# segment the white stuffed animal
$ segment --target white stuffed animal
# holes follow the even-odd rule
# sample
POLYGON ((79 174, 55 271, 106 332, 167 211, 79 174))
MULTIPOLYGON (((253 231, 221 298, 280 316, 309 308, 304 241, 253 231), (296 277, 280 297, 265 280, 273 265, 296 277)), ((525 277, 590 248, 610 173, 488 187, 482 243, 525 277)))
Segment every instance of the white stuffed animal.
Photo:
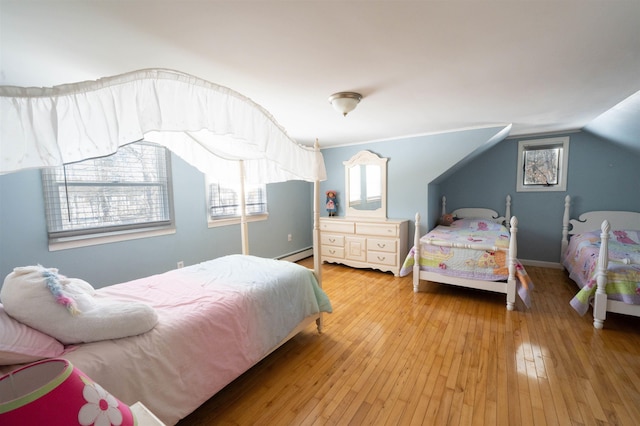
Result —
POLYGON ((95 289, 88 283, 80 279, 68 278, 58 274, 58 270, 54 268, 46 268, 38 265, 17 268, 5 278, 4 283, 0 291, 0 299, 7 314, 27 325, 53 337, 65 344, 88 342, 132 336, 149 331, 157 324, 158 319, 155 310, 146 304, 135 302, 127 302, 97 297, 95 289))

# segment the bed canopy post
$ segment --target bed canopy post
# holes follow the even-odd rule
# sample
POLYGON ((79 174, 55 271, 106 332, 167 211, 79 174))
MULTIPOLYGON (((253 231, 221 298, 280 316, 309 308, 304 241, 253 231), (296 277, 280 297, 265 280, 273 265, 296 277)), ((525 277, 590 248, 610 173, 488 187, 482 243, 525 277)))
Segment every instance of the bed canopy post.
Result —
POLYGON ((600 234, 601 244, 596 271, 596 277, 597 287, 593 307, 593 311, 594 319, 593 324, 596 329, 602 329, 606 318, 607 304, 607 296, 606 292, 607 278, 607 272, 609 259, 608 252, 608 246, 609 234, 611 227, 608 220, 603 220, 601 227, 601 236, 600 234))
MULTIPOLYGON (((421 251, 420 240, 421 235, 420 228, 420 214, 416 212, 415 219, 414 246, 414 253, 413 278, 413 288, 414 292, 419 292, 420 270, 420 249, 421 251)), ((443 209, 445 201, 443 196, 443 209)))
MULTIPOLYGON (((313 243, 314 265, 314 272, 321 287, 322 285, 322 274, 321 267, 322 263, 320 249, 319 251, 320 231, 319 225, 320 209, 320 181, 315 178, 314 183, 313 219, 313 243)), ((314 145, 315 152, 319 152, 319 143, 317 138, 314 145)))
POLYGON ((239 159, 240 181, 240 192, 239 197, 241 217, 241 229, 242 251, 242 255, 249 255, 248 230, 248 226, 246 214, 245 191, 245 176, 244 161, 239 159))
POLYGON ((563 219, 562 226, 562 230, 561 253, 561 262, 564 257, 565 252, 568 246, 568 238, 570 215, 570 204, 571 198, 569 194, 565 198, 563 219))
MULTIPOLYGON (((314 182, 313 219, 313 240, 312 242, 313 246, 314 268, 314 272, 320 288, 322 288, 322 271, 321 267, 322 263, 320 249, 320 229, 319 225, 320 211, 320 180, 316 178, 314 182)), ((320 311, 319 316, 316 320, 317 329, 320 334, 323 330, 323 315, 320 311)), ((317 138, 314 144, 314 150, 319 154, 319 143, 317 138)))
POLYGON ((442 198, 441 215, 442 216, 444 216, 446 213, 446 196, 443 196, 442 198))
POLYGON ((515 309, 516 289, 516 273, 517 251, 517 241, 518 221, 516 217, 512 217, 510 220, 510 232, 511 236, 509 240, 508 267, 509 276, 508 274, 507 297, 507 310, 511 311, 515 309))
POLYGON ((511 196, 507 194, 506 198, 505 217, 505 222, 508 227, 510 225, 511 217, 511 196))

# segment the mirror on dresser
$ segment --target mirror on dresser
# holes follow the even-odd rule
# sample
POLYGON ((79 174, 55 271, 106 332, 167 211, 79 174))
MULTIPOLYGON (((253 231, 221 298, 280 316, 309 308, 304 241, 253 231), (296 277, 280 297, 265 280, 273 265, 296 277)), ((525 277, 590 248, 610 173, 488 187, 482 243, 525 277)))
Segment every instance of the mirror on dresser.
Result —
POLYGON ((387 193, 386 189, 387 177, 387 158, 383 158, 369 151, 360 151, 347 161, 343 163, 345 167, 346 216, 365 217, 386 218, 387 210, 387 193))
POLYGON ((408 220, 387 219, 387 159, 368 151, 361 151, 343 163, 345 168, 345 217, 320 217, 320 251, 322 262, 338 263, 358 268, 370 268, 393 273, 399 277, 400 270, 408 251, 408 220))

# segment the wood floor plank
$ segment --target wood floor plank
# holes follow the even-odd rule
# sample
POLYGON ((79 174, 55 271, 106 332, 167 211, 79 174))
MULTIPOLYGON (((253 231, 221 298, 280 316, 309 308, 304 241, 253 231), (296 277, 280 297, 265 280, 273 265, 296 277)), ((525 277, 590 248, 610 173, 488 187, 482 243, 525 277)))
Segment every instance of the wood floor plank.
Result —
MULTIPOLYGON (((335 313, 325 316, 324 333, 319 336, 311 326, 225 388, 180 422, 178 426, 233 425, 492 425, 606 425, 637 426, 640 422, 640 318, 609 314, 603 330, 593 329, 591 312, 581 317, 568 304, 577 288, 562 269, 526 267, 535 285, 531 310, 518 301, 516 311, 506 312, 503 295, 428 282, 421 283, 421 292, 414 293, 410 276, 399 278, 386 273, 325 264, 323 268, 323 286, 332 300, 335 313)), ((312 267, 312 258, 299 263, 312 267)))

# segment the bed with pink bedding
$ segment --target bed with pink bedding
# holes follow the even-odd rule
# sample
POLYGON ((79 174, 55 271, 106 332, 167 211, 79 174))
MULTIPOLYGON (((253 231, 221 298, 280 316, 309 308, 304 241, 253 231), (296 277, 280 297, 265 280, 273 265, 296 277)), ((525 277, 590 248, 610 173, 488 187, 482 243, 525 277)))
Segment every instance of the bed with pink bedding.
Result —
POLYGON ((571 278, 580 289, 571 300, 570 304, 580 315, 584 315, 591 305, 593 309, 593 324, 595 328, 602 329, 608 312, 640 317, 640 212, 626 211, 591 211, 582 213, 577 219, 570 219, 571 198, 568 194, 565 198, 562 233, 561 262, 571 278))
MULTIPOLYGON (((506 196, 506 216, 500 216, 495 210, 483 208, 466 208, 454 210, 450 215, 452 222, 445 225, 440 224, 423 236, 420 232, 420 217, 416 215, 414 243, 400 271, 400 276, 413 275, 414 291, 418 292, 420 280, 429 281, 506 294, 506 308, 513 311, 517 293, 528 308, 531 303, 531 293, 533 286, 523 266, 516 258, 517 250, 516 236, 517 230, 517 219, 510 214, 511 197, 506 196)), ((446 216, 446 197, 442 199, 442 218, 446 216)))
MULTIPOLYGON (((131 404, 140 401, 167 425, 173 425, 289 339, 315 321, 320 331, 322 312, 332 312, 330 301, 319 285, 312 271, 295 263, 242 255, 231 255, 157 275, 98 289, 99 295, 119 300, 146 303, 156 311, 159 323, 150 331, 136 336, 66 346, 62 357, 68 360, 124 403, 131 404)), ((12 371, 17 366, 2 366, 0 373, 12 371)))

